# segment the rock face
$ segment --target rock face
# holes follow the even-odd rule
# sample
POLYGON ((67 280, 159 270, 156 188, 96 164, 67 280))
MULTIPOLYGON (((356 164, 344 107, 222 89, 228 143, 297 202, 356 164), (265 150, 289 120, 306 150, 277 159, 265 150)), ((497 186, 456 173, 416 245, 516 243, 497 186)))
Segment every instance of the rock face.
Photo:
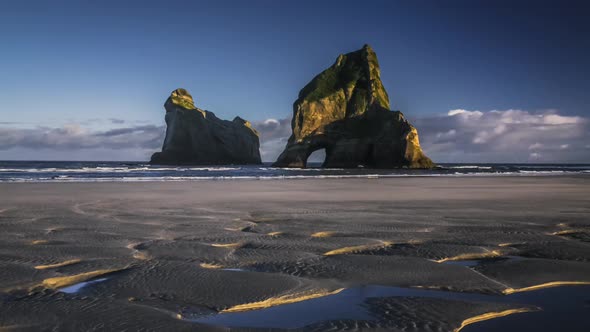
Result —
POLYGON ((171 93, 164 105, 166 112, 165 120, 167 125, 166 135, 162 151, 153 154, 150 162, 154 164, 193 164, 197 165, 228 164, 261 164, 259 149, 259 139, 257 131, 251 127, 249 122, 238 117, 234 118, 233 121, 222 120, 216 117, 214 113, 196 108, 191 95, 184 89, 177 89, 171 93))
POLYGON ((435 166, 431 160, 425 156, 420 147, 416 128, 409 123, 400 111, 390 111, 389 99, 380 78, 380 70, 376 55, 368 44, 361 49, 338 57, 333 65, 318 75, 300 91, 298 98, 293 105, 292 134, 285 149, 273 165, 279 167, 305 167, 309 154, 324 147, 327 155, 322 167, 340 167, 349 168, 361 166, 375 168, 431 168, 435 166))

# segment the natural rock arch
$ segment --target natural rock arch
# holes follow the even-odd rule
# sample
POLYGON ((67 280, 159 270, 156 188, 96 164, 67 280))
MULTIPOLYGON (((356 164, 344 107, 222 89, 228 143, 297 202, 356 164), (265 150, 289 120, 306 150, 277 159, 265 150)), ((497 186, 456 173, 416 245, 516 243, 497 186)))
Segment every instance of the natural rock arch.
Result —
POLYGON ((311 162, 318 163, 322 166, 325 161, 326 155, 326 149, 322 147, 319 148, 314 150, 308 155, 307 161, 308 165, 311 162))
POLYGON ((326 148, 326 157, 323 167, 351 167, 396 168, 400 167, 419 168, 432 168, 435 164, 421 151, 417 130, 404 117, 400 111, 390 111, 389 98, 380 79, 380 70, 376 55, 370 46, 366 45, 361 49, 338 57, 333 65, 318 75, 300 91, 299 96, 293 105, 292 134, 285 149, 273 165, 280 167, 306 167, 309 155, 314 151, 322 148, 326 148))

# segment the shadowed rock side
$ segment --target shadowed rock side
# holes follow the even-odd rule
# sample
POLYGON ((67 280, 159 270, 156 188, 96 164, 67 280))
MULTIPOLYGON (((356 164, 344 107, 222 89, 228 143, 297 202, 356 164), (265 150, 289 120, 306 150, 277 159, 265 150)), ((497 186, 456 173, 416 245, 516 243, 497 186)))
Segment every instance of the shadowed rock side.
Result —
POLYGON ((196 108, 191 95, 184 89, 177 89, 171 93, 164 105, 166 112, 165 120, 167 125, 166 135, 162 150, 152 155, 150 163, 157 164, 247 164, 261 164, 259 149, 259 139, 257 131, 251 127, 249 122, 239 117, 234 118, 233 121, 222 120, 216 117, 214 113, 196 108))
POLYGON ((361 49, 338 57, 335 63, 317 76, 300 91, 298 98, 293 105, 292 134, 285 149, 273 166, 282 167, 305 167, 309 156, 313 152, 323 148, 327 151, 323 167, 340 167, 349 168, 361 166, 376 168, 433 168, 435 164, 421 151, 417 130, 404 117, 400 111, 390 111, 389 98, 380 79, 380 71, 376 55, 368 44, 361 49))

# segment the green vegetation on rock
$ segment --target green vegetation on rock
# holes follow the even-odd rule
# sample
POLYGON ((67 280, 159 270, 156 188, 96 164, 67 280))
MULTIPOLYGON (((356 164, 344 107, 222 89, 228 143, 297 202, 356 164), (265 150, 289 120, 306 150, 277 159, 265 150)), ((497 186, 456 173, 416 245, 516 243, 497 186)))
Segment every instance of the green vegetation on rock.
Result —
POLYGON ((380 74, 378 61, 375 53, 369 45, 366 45, 360 50, 339 56, 333 65, 318 75, 300 91, 298 100, 296 102, 308 101, 309 102, 317 101, 323 98, 329 97, 340 90, 346 90, 352 87, 362 86, 369 91, 375 98, 377 103, 384 108, 389 108, 389 102, 387 94, 380 81, 380 74), (378 82, 374 89, 369 89, 371 82, 378 82))
POLYGON ((184 108, 189 110, 196 109, 192 96, 189 94, 187 90, 181 88, 173 91, 170 96, 170 101, 171 99, 172 103, 176 105, 184 108))

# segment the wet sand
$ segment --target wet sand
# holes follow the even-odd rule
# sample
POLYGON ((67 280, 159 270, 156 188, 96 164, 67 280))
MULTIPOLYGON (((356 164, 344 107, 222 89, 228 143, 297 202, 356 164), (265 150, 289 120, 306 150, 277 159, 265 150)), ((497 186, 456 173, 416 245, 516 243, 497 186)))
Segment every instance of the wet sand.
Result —
POLYGON ((171 330, 227 331, 227 326, 215 325, 216 317, 254 312, 271 315, 273 308, 286 308, 354 293, 361 287, 387 286, 413 290, 447 292, 448 298, 409 295, 369 297, 362 306, 369 317, 348 317, 332 312, 326 318, 288 326, 259 323, 230 328, 234 331, 257 331, 251 326, 307 330, 414 331, 465 331, 495 317, 542 314, 543 308, 527 303, 496 300, 552 287, 578 287, 588 293, 590 278, 590 176, 562 177, 494 177, 219 181, 126 183, 1 183, 0 193, 0 330, 171 330), (484 298, 469 298, 473 293, 484 298))

